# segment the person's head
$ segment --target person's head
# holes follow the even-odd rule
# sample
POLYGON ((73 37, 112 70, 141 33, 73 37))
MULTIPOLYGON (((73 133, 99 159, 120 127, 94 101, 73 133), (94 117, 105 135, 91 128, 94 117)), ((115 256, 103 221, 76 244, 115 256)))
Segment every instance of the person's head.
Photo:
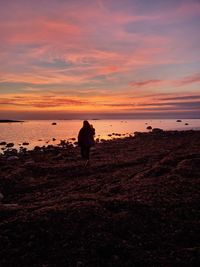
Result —
POLYGON ((90 125, 89 122, 86 120, 84 120, 83 123, 83 127, 88 127, 89 129, 90 125))

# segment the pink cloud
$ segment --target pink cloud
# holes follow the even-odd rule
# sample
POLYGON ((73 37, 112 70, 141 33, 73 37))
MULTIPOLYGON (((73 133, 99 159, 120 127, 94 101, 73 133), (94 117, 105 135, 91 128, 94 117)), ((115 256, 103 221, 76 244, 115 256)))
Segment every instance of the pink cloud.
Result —
POLYGON ((136 82, 133 81, 129 83, 130 86, 137 87, 150 86, 148 85, 152 86, 165 82, 162 80, 152 79, 154 80, 148 80, 136 82))
POLYGON ((196 73, 198 74, 194 74, 189 76, 184 77, 181 79, 174 81, 174 84, 178 86, 183 86, 195 83, 200 83, 200 73, 196 73))

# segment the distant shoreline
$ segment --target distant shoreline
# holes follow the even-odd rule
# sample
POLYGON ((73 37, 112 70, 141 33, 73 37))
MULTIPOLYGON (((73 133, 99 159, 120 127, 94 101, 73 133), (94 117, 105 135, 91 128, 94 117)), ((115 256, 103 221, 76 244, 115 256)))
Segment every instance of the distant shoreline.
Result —
POLYGON ((25 121, 13 120, 0 120, 0 123, 12 123, 23 122, 25 121))

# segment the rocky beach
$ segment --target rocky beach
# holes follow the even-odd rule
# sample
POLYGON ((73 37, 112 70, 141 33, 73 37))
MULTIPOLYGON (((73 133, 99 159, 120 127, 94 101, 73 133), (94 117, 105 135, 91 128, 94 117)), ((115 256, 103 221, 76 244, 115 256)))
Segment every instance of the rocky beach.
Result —
POLYGON ((199 201, 200 191, 200 131, 164 131, 154 129, 148 133, 137 133, 133 136, 120 139, 103 141, 95 145, 91 152, 91 165, 84 169, 84 162, 80 157, 79 148, 64 142, 59 146, 37 147, 31 151, 24 149, 18 151, 8 147, 7 151, 0 155, 0 266, 5 267, 69 267, 102 267, 106 266, 131 267, 144 267, 198 266, 200 258, 200 243, 199 239, 200 221, 199 201))

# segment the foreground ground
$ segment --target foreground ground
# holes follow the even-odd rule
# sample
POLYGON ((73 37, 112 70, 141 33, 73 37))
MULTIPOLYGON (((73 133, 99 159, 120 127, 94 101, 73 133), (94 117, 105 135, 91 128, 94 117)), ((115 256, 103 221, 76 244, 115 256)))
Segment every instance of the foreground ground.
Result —
POLYGON ((200 132, 188 131, 186 132, 174 132, 139 134, 135 137, 98 144, 92 152, 92 159, 90 168, 84 169, 84 164, 79 157, 79 149, 68 146, 64 148, 49 148, 44 151, 36 150, 26 154, 18 155, 19 159, 8 160, 0 156, 0 191, 3 195, 0 206, 0 266, 5 267, 17 266, 24 267, 55 267, 59 266, 80 267, 120 266, 143 267, 199 266, 200 246, 199 236, 200 222, 199 200, 200 156, 200 132))

